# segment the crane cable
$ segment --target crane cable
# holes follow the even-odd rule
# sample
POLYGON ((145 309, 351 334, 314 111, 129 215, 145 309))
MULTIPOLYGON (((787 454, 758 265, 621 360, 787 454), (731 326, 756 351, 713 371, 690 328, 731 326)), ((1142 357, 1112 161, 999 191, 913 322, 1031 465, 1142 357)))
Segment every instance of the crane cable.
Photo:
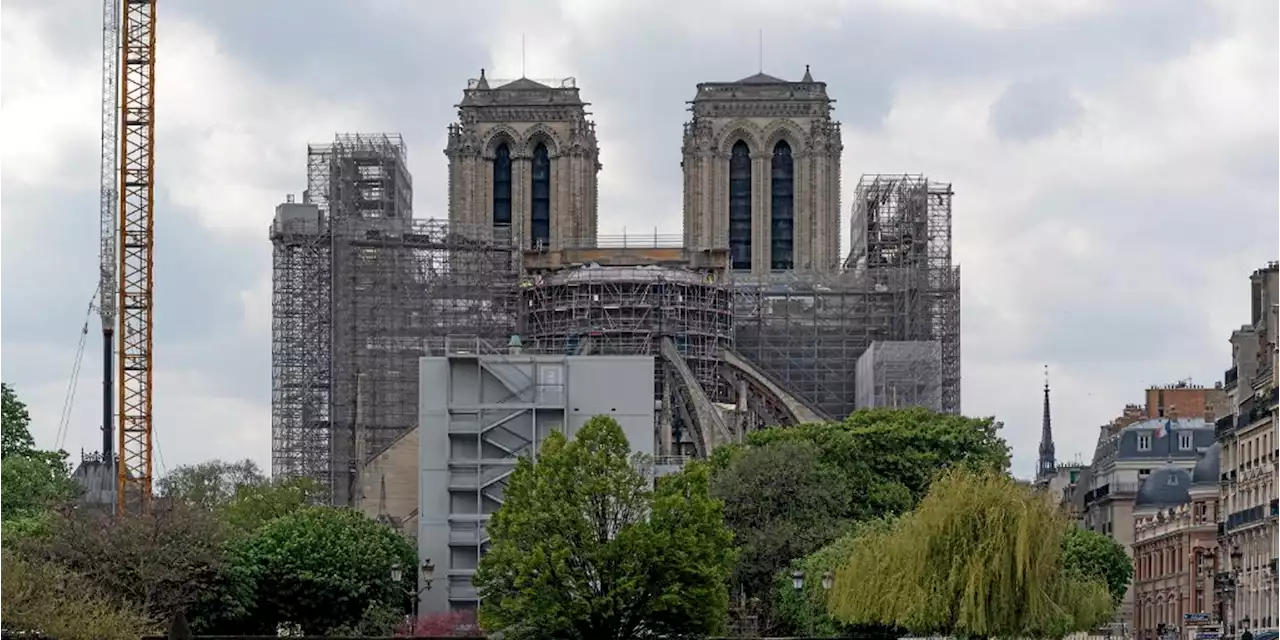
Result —
POLYGON ((91 297, 82 326, 71 373, 64 398, 57 432, 55 449, 59 450, 63 448, 69 427, 79 374, 83 360, 83 355, 86 343, 90 319, 97 309, 95 304, 100 288, 96 287, 91 297))

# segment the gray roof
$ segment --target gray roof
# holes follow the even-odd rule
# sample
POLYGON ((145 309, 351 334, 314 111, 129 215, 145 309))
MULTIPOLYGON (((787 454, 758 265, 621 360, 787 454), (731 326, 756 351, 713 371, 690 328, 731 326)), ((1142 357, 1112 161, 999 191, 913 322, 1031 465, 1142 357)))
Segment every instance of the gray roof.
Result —
POLYGON ((1192 472, 1192 481, 1193 485, 1209 484, 1217 486, 1219 482, 1220 472, 1221 444, 1216 442, 1202 452, 1192 472))
POLYGON ((1179 418, 1175 419, 1155 418, 1140 421, 1121 429, 1119 433, 1102 444, 1104 457, 1113 457, 1117 460, 1195 460, 1199 451, 1212 445, 1215 441, 1214 426, 1200 418, 1179 418), (1193 435, 1190 449, 1183 449, 1179 447, 1180 435, 1191 431, 1193 435), (1169 435, 1157 435, 1167 422, 1169 426, 1169 435), (1144 448, 1139 446, 1142 439, 1149 440, 1149 446, 1144 448))
POLYGON ((761 72, 738 81, 734 84, 791 84, 791 82, 761 72))
POLYGON ((1173 465, 1169 464, 1155 470, 1141 483, 1134 501, 1134 509, 1149 508, 1159 509, 1187 504, 1190 500, 1189 490, 1191 483, 1191 474, 1187 471, 1173 465))

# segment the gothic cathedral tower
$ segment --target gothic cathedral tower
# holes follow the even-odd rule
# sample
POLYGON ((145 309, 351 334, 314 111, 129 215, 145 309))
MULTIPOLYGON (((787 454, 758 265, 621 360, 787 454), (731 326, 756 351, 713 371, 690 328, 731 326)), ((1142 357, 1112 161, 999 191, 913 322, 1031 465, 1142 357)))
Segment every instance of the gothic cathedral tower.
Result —
POLYGON ((499 233, 510 232, 523 248, 555 248, 594 241, 597 231, 597 176, 600 168, 595 127, 587 118, 586 106, 571 78, 549 85, 524 78, 506 83, 490 82, 481 71, 480 78, 471 81, 458 108, 460 121, 450 126, 445 154, 449 159, 449 220, 461 229, 496 228, 499 233))
POLYGON ((833 100, 828 97, 825 83, 815 82, 807 69, 800 82, 790 82, 761 73, 733 83, 699 83, 692 105, 693 119, 685 125, 683 149, 685 246, 695 249, 729 248, 733 268, 763 275, 772 271, 831 271, 839 265, 841 136, 839 123, 832 119, 833 100))

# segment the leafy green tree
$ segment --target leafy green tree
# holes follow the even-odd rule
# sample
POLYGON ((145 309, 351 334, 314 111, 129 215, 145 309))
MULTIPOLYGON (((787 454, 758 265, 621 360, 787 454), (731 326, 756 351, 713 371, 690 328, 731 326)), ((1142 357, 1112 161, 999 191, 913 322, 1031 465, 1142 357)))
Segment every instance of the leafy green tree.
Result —
POLYGON ((774 574, 772 587, 775 591, 777 629, 783 633, 798 634, 812 634, 825 637, 857 637, 866 638, 886 636, 895 639, 904 634, 892 634, 893 628, 882 625, 851 625, 841 623, 828 614, 826 599, 828 594, 823 585, 823 577, 829 575, 834 577, 841 565, 852 553, 863 537, 871 533, 884 533, 890 531, 895 519, 875 519, 855 524, 849 531, 817 551, 791 562, 789 566, 774 574), (798 570, 804 577, 802 590, 798 592, 794 588, 793 573, 798 570))
POLYGON ((1007 470, 1010 458, 1008 446, 999 435, 1000 424, 989 418, 980 419, 934 412, 923 408, 891 409, 879 408, 856 411, 841 422, 805 424, 792 428, 765 429, 748 435, 748 444, 758 446, 780 440, 806 440, 817 444, 825 461, 842 469, 855 486, 850 515, 853 520, 870 519, 907 511, 925 495, 934 477, 942 471, 957 466, 981 470, 1007 470))
POLYGON ((7 522, 15 519, 36 517, 53 507, 71 500, 78 494, 79 488, 70 476, 70 471, 65 459, 66 453, 32 451, 27 455, 12 455, 0 461, 0 484, 3 488, 2 517, 7 522))
POLYGON ((644 469, 648 461, 641 455, 632 456, 621 427, 610 417, 596 415, 581 428, 572 442, 555 432, 541 445, 537 461, 521 458, 509 479, 503 505, 487 526, 493 547, 482 559, 474 581, 482 596, 480 623, 489 630, 502 629, 509 637, 587 639, 593 640, 714 634, 722 629, 728 600, 726 581, 734 562, 731 532, 723 525, 722 504, 710 496, 708 467, 698 462, 659 480, 653 491, 644 469))
POLYGON ((1073 631, 1090 629, 1110 618, 1115 608, 1102 580, 1086 578, 1063 568, 1062 541, 1069 525, 1051 504, 1004 474, 956 468, 938 478, 916 510, 900 519, 888 531, 864 533, 837 573, 828 603, 832 615, 845 624, 877 624, 904 628, 917 635, 942 635, 956 637, 1021 637, 1060 638, 1073 631))
POLYGON ((319 635, 341 628, 353 629, 383 608, 393 608, 403 617, 412 600, 407 586, 391 581, 391 566, 416 567, 416 552, 408 540, 394 530, 352 510, 326 507, 311 507, 298 510, 266 522, 257 531, 234 544, 236 563, 252 574, 256 589, 255 607, 242 626, 242 632, 272 634, 279 624, 298 624, 306 634, 319 635))
POLYGON ((1063 559, 1065 568, 1080 577, 1100 579, 1106 584, 1114 602, 1118 604, 1123 598, 1129 586, 1134 571, 1132 562, 1120 544, 1103 534, 1073 526, 1069 528, 1063 539, 1063 559))
MULTIPOLYGON (((724 502, 725 523, 733 531, 740 553, 733 578, 745 597, 763 596, 773 585, 774 576, 793 559, 811 553, 836 537, 845 529, 852 489, 845 473, 821 459, 821 450, 810 440, 780 440, 762 446, 749 448, 739 453, 712 480, 712 494, 724 502)), ((768 620, 768 600, 762 597, 763 615, 768 620)))
POLYGON ((35 442, 29 430, 30 416, 26 405, 17 397, 16 393, 8 383, 0 383, 0 457, 6 458, 12 455, 21 456, 27 455, 35 449, 35 442))
POLYGON ((321 494, 321 488, 317 482, 310 478, 275 479, 261 484, 245 484, 237 487, 232 497, 218 508, 219 516, 238 531, 253 532, 268 522, 312 505, 321 494))
POLYGON ((253 460, 245 459, 235 462, 216 460, 190 465, 179 466, 158 480, 156 488, 158 494, 171 500, 179 500, 189 505, 209 509, 213 509, 230 502, 241 488, 263 486, 269 482, 253 460))

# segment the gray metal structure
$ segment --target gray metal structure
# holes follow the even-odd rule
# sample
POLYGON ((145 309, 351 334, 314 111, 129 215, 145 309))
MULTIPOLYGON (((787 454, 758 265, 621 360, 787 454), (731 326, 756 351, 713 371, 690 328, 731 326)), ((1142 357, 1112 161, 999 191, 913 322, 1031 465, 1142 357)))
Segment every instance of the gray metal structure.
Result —
POLYGON ((412 219, 412 190, 403 141, 395 134, 341 134, 331 144, 308 146, 308 182, 303 202, 280 204, 270 234, 273 245, 273 341, 272 345, 273 475, 311 477, 328 490, 328 502, 351 505, 359 467, 417 424, 417 358, 439 352, 445 336, 462 332, 505 339, 514 329, 515 260, 509 242, 490 227, 465 232, 445 222, 412 219))
POLYGON ((482 339, 448 339, 444 355, 420 359, 419 444, 420 471, 418 552, 420 562, 433 564, 437 577, 431 590, 420 590, 419 612, 427 614, 477 606, 478 598, 471 581, 479 559, 489 546, 484 524, 503 502, 505 484, 519 456, 537 457, 539 445, 550 433, 558 431, 570 437, 594 415, 608 415, 619 421, 634 451, 653 455, 654 402, 651 392, 655 369, 653 356, 575 356, 510 353, 482 339))
POLYGON ((886 407, 891 408, 923 407, 935 411, 942 410, 941 347, 937 341, 893 341, 887 342, 873 342, 858 360, 856 367, 857 407, 862 408, 886 407))

